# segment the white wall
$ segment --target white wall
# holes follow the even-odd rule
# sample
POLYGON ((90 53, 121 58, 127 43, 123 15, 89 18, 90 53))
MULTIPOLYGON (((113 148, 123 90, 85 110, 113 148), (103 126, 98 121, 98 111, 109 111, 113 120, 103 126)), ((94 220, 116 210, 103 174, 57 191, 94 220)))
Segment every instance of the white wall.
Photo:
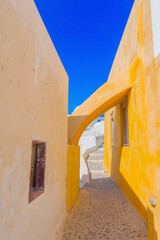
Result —
POLYGON ((160 52, 160 0, 151 0, 151 10, 152 22, 153 38, 153 42, 154 54, 155 58, 160 52))
MULTIPOLYGON (((84 154, 87 150, 87 149, 92 148, 96 146, 96 137, 94 135, 90 136, 85 136, 86 133, 84 131, 84 136, 83 134, 81 138, 80 139, 79 143, 80 149, 80 188, 82 188, 85 184, 89 182, 89 176, 87 166, 85 160, 83 156, 84 154)), ((91 130, 87 131, 90 135, 91 134, 90 131, 91 130)))

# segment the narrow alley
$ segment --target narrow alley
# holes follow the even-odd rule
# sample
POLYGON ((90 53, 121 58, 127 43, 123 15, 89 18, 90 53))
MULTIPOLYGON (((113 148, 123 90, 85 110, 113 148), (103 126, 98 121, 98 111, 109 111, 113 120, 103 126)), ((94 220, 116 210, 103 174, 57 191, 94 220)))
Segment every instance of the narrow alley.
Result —
POLYGON ((147 240, 147 227, 142 221, 139 215, 136 210, 132 207, 130 203, 127 199, 121 192, 104 170, 103 165, 102 159, 101 159, 103 155, 100 153, 104 150, 101 148, 89 155, 87 162, 89 169, 91 178, 91 182, 81 189, 77 200, 67 218, 62 237, 62 240, 77 240, 75 239, 89 240, 93 239, 98 240, 104 239, 105 240, 128 240, 132 239, 141 240, 147 240))

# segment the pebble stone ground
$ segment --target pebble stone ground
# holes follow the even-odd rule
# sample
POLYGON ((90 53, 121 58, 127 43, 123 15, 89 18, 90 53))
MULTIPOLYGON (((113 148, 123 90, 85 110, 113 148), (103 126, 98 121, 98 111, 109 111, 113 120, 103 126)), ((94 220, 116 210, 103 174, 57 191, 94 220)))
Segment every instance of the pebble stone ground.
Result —
MULTIPOLYGON (((102 176, 102 169, 98 168, 96 173, 92 163, 91 165, 90 163, 91 169, 88 169, 93 173, 91 182, 81 189, 78 198, 71 211, 67 218, 61 240, 79 240, 77 239, 86 240, 133 240, 131 239, 140 240, 147 240, 147 229, 146 225, 142 222, 137 212, 136 211, 114 183, 111 178, 110 179, 104 171, 102 176), (100 176, 98 175, 98 171, 100 171, 100 176)), ((94 156, 99 154, 99 151, 94 153, 88 158, 91 164, 92 159, 96 161, 95 163, 97 164, 97 158, 94 156)))

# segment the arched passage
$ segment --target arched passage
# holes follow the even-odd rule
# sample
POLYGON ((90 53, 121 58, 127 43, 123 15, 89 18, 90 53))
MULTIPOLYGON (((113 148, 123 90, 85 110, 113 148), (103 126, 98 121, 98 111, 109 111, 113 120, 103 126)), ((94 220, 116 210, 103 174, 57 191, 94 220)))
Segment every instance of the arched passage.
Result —
POLYGON ((131 88, 130 73, 130 69, 128 68, 113 78, 111 78, 94 93, 80 106, 68 117, 68 154, 67 159, 68 157, 67 168, 67 205, 68 209, 71 209, 77 197, 79 190, 79 181, 80 175, 79 177, 80 167, 80 149, 78 145, 79 140, 82 134, 86 128, 92 121, 105 112, 114 106, 129 92, 131 88))
MULTIPOLYGON (((118 130, 119 139, 115 141, 115 147, 112 151, 109 141, 105 147, 108 160, 108 166, 111 170, 111 177, 141 214, 148 225, 149 235, 149 239, 159 239, 160 233, 160 222, 158 201, 160 193, 160 189, 158 184, 160 172, 159 155, 159 135, 160 129, 159 121, 160 117, 159 113, 160 67, 160 55, 155 55, 154 33, 154 29, 157 25, 156 21, 152 21, 151 15, 156 17, 156 1, 137 0, 134 4, 120 44, 113 64, 108 82, 101 87, 89 98, 69 116, 68 127, 68 147, 71 150, 68 155, 68 165, 71 170, 70 180, 72 191, 68 192, 73 201, 69 201, 73 205, 79 190, 79 177, 77 168, 78 164, 78 142, 81 135, 85 129, 94 119, 117 104, 116 116, 115 133, 118 130), (129 145, 122 145, 123 129, 123 124, 122 120, 121 107, 118 103, 131 88, 128 100, 129 138, 129 145), (71 197, 73 192, 75 198, 71 197), (155 204, 151 205, 154 199, 155 204), (75 183, 77 180, 77 186, 75 183)), ((108 140, 109 140, 111 131, 108 131, 108 140)), ((108 121, 110 120, 108 114, 108 121)))
POLYGON ((68 143, 71 145, 76 145, 77 147, 80 138, 83 132, 90 123, 99 116, 117 104, 131 88, 130 77, 130 72, 128 68, 127 69, 119 74, 115 77, 111 79, 107 80, 109 81, 103 85, 85 101, 82 105, 75 109, 75 110, 68 118, 68 143))

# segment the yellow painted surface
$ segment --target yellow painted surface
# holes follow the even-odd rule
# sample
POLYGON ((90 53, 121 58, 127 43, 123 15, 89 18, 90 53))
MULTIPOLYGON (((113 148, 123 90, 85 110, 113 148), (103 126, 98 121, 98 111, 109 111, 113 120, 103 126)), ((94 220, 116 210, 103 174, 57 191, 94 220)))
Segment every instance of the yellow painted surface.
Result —
POLYGON ((136 1, 135 3, 115 59, 110 76, 113 77, 117 74, 117 71, 130 66, 130 82, 132 86, 131 90, 128 96, 129 140, 129 146, 122 146, 122 116, 120 103, 118 103, 114 109, 110 109, 105 115, 105 159, 104 163, 109 173, 116 183, 140 212, 148 225, 149 235, 149 239, 154 240, 160 239, 160 160, 160 104, 160 56, 154 58, 153 53, 153 49, 151 17, 150 1, 136 1), (111 110, 115 112, 114 124, 115 126, 115 136, 114 134, 115 143, 114 147, 111 147, 110 136, 111 136, 110 119, 111 110), (156 198, 157 205, 154 209, 148 200, 152 197, 156 198), (136 42, 136 46, 133 50, 132 45, 133 40, 136 42), (131 47, 126 49, 126 40, 131 47), (120 60, 124 56, 125 61, 120 60), (135 22, 138 27, 135 28, 135 22))
POLYGON ((69 116, 68 143, 76 145, 82 133, 90 122, 106 111, 108 111, 105 115, 105 159, 104 163, 108 171, 116 183, 122 190, 139 211, 148 225, 149 235, 150 240, 160 240, 160 145, 160 54, 155 58, 153 52, 153 40, 151 16, 151 4, 150 0, 136 0, 134 4, 120 44, 107 82, 69 116), (129 140, 129 146, 122 146, 122 117, 120 100, 124 99, 124 95, 128 95, 129 140), (115 130, 114 147, 111 147, 110 116, 111 107, 114 111, 115 130), (148 200, 153 197, 157 200, 157 205, 154 209, 148 200))
POLYGON ((78 195, 79 191, 80 173, 80 147, 78 146, 74 146, 68 145, 67 165, 67 206, 68 210, 72 210, 71 209, 78 195))
POLYGON ((160 240, 160 130, 160 53, 155 59, 153 52, 153 41, 151 17, 151 5, 150 0, 136 0, 114 61, 108 81, 68 117, 68 158, 67 154, 67 119, 68 77, 32 0, 0 0, 1 13, 0 30, 0 37, 1 41, 0 48, 1 55, 0 60, 0 75, 1 83, 0 94, 1 98, 0 105, 0 123, 1 135, 0 144, 1 148, 0 155, 0 239, 7 240, 13 239, 48 240, 57 239, 66 214, 66 194, 67 196, 67 208, 71 209, 79 190, 79 162, 80 154, 78 144, 79 138, 87 126, 98 116, 114 107, 115 134, 114 147, 110 147, 111 138, 109 112, 105 116, 105 165, 114 180, 130 200, 134 204, 145 219, 148 225, 150 240, 160 240), (29 181, 31 157, 31 148, 32 140, 42 140, 47 142, 47 150, 45 180, 45 192, 28 205, 29 181), (120 101, 128 93, 129 107, 128 111, 129 121, 129 147, 122 146, 122 122, 120 101), (153 196, 157 201, 157 205, 154 209, 148 200, 153 196))
POLYGON ((68 140, 69 144, 76 145, 78 145, 79 140, 83 132, 90 123, 99 116, 112 107, 130 90, 131 86, 130 81, 129 83, 130 69, 128 68, 127 67, 124 71, 118 74, 113 78, 112 78, 106 83, 102 86, 89 98, 71 114, 68 118, 68 140))
POLYGON ((0 19, 0 80, 1 84, 0 91, 0 171, 0 240, 50 240, 57 239, 65 219, 66 209, 66 198, 67 158, 67 126, 68 104, 68 77, 57 54, 36 8, 33 0, 1 0, 0 3, 1 14, 0 19), (31 154, 32 140, 40 140, 47 141, 45 179, 45 191, 39 197, 29 204, 28 200, 31 162, 31 154))

